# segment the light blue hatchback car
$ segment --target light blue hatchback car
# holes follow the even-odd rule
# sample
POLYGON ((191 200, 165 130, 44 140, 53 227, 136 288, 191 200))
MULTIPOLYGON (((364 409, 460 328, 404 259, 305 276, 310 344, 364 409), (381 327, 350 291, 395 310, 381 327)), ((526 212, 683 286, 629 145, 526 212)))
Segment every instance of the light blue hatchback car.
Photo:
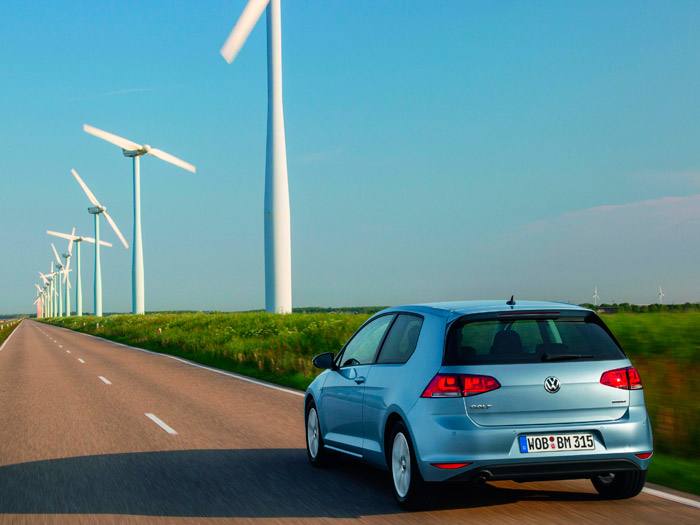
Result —
POLYGON ((533 481, 537 480, 590 479, 602 498, 616 499, 633 497, 643 489, 653 445, 640 377, 607 327, 593 311, 575 305, 543 302, 481 301, 413 305, 390 308, 373 315, 350 339, 336 357, 330 352, 314 357, 314 365, 324 370, 305 392, 305 414, 308 460, 317 467, 326 463, 332 453, 343 453, 391 471, 394 494, 400 506, 411 509, 428 507, 440 481, 464 481, 480 484, 493 480, 533 481))

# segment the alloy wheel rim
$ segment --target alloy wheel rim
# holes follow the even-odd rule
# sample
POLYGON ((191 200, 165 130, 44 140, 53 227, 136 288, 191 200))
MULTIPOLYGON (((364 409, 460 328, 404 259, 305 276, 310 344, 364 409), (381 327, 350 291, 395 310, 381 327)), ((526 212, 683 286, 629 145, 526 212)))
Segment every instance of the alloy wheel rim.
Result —
POLYGON ((399 432, 395 436, 392 448, 392 471, 395 490, 400 498, 404 498, 408 494, 411 477, 411 462, 410 451, 407 440, 403 433, 399 432))
POLYGON ((318 417, 315 408, 312 408, 309 412, 307 423, 307 441, 309 452, 312 458, 314 460, 317 456, 319 448, 318 421, 318 417))

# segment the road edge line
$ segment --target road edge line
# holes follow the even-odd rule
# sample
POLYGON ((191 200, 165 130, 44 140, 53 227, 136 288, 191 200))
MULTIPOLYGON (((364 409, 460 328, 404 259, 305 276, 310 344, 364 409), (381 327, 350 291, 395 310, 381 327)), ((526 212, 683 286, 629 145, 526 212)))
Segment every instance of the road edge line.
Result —
POLYGON ((658 490, 644 487, 642 490, 643 493, 653 496, 669 500, 678 503, 700 509, 700 502, 694 500, 658 490))
POLYGON ((164 353, 161 353, 128 345, 90 334, 51 324, 47 325, 97 339, 116 345, 135 350, 151 354, 168 358, 199 368, 231 377, 236 379, 294 395, 304 397, 305 393, 301 391, 279 386, 238 374, 204 365, 176 356, 164 353))

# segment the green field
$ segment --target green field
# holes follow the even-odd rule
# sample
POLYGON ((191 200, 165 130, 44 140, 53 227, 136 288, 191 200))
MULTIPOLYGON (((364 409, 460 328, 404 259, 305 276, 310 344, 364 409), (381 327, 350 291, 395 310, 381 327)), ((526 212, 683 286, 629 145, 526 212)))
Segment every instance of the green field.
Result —
MULTIPOLYGON (((319 372, 310 363, 314 355, 327 351, 337 352, 353 332, 368 318, 370 314, 324 313, 295 313, 283 316, 255 312, 224 314, 219 313, 155 314, 144 316, 118 315, 101 318, 99 322, 93 317, 53 319, 52 323, 151 350, 177 355, 205 364, 304 390, 319 372)), ((700 456, 697 445, 700 441, 700 353, 700 312, 689 311, 681 313, 617 313, 602 316, 638 369, 643 380, 647 405, 653 428, 658 462, 653 461, 648 480, 683 490, 700 493, 700 481, 697 476, 679 476, 680 465, 694 465, 695 472, 700 470, 700 456)))

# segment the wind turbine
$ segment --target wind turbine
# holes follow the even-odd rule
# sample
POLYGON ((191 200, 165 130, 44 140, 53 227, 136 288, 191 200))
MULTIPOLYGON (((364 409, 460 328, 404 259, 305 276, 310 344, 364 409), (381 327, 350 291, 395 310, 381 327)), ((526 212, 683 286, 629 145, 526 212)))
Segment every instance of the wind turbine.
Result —
POLYGON ((94 283, 94 314, 98 317, 102 317, 102 286, 100 256, 100 244, 99 215, 102 213, 127 250, 129 246, 111 216, 106 211, 106 207, 102 206, 75 170, 74 168, 71 171, 94 207, 88 208, 88 212, 95 216, 95 260, 94 283))
POLYGON ((599 297, 598 295, 597 286, 595 286, 594 289, 594 293, 593 297, 594 301, 594 306, 597 306, 598 304, 599 297))
POLYGON ((268 106, 264 214, 265 244, 265 300, 267 312, 290 313, 292 308, 290 210, 282 96, 281 20, 280 0, 250 0, 246 6, 220 52, 228 63, 232 62, 244 44, 263 11, 267 9, 268 106))
MULTIPOLYGON (((95 238, 79 236, 74 235, 75 231, 74 227, 72 233, 68 234, 47 230, 45 233, 58 237, 70 240, 71 242, 75 242, 77 251, 77 267, 76 304, 76 316, 82 316, 82 293, 81 270, 81 242, 86 242, 95 244, 95 238)), ((104 241, 100 241, 100 245, 109 247, 113 247, 111 243, 104 241)))
POLYGON ((48 297, 49 282, 48 278, 39 271, 40 278, 42 279, 44 286, 43 291, 45 300, 44 307, 44 317, 50 317, 50 311, 48 297))
POLYGON ((170 154, 147 145, 141 145, 129 140, 85 124, 82 129, 86 132, 122 148, 124 156, 133 158, 134 224, 132 271, 132 313, 137 314, 145 314, 144 272, 141 225, 140 169, 139 157, 143 155, 149 154, 189 171, 195 173, 196 167, 170 154))
MULTIPOLYGON (((62 275, 63 273, 63 280, 66 284, 65 307, 65 316, 70 316, 71 309, 70 308, 70 296, 69 289, 71 288, 69 276, 70 268, 70 262, 72 255, 73 238, 69 239, 68 252, 63 254, 62 255, 66 262, 62 266, 60 259, 53 243, 52 246, 54 253, 59 263, 59 268, 63 268, 62 275)), ((60 309, 62 310, 63 304, 62 301, 60 309)), ((73 228, 73 235, 75 231, 75 228, 73 228)), ((61 301, 60 295, 58 300, 61 301)), ((62 286, 59 281, 59 286, 62 286)))
POLYGON ((53 243, 50 244, 52 248, 58 264, 58 269, 57 273, 58 277, 58 316, 61 317, 63 316, 62 287, 61 276, 64 267, 63 263, 62 263, 53 243))
POLYGON ((48 288, 49 304, 49 317, 56 317, 57 308, 56 299, 57 294, 55 290, 54 280, 55 274, 53 266, 53 260, 51 263, 51 272, 48 274, 43 274, 39 272, 40 277, 43 279, 48 288))
POLYGON ((659 285, 659 304, 663 304, 663 297, 665 297, 665 295, 662 291, 662 289, 659 285))
POLYGON ((39 285, 35 283, 35 287, 37 288, 37 298, 33 304, 37 304, 37 317, 40 318, 44 316, 43 305, 43 291, 39 285))

